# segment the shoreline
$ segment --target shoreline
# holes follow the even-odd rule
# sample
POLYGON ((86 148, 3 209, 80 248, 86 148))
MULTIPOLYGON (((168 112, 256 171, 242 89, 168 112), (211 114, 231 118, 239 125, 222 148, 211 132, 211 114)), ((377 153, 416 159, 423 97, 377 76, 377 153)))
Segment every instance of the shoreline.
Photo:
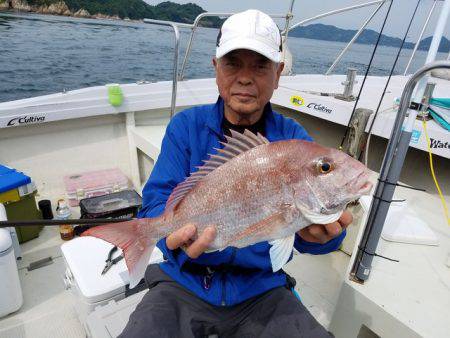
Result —
POLYGON ((30 5, 26 2, 19 0, 5 0, 4 2, 0 2, 0 12, 10 13, 15 14, 24 14, 28 13, 46 15, 51 15, 68 17, 81 18, 111 20, 123 21, 128 22, 143 23, 143 20, 133 20, 129 18, 123 18, 123 19, 118 16, 112 16, 106 15, 101 13, 91 14, 86 10, 82 8, 75 12, 69 9, 67 5, 64 1, 49 5, 43 5, 38 7, 30 5))

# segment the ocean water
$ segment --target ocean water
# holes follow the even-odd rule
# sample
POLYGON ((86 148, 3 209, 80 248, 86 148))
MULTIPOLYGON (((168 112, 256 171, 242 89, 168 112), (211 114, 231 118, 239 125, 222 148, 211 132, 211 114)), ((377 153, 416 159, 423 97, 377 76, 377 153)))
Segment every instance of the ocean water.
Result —
MULTIPOLYGON (((141 23, 73 18, 32 14, 16 14, 0 13, 0 102, 20 99, 114 82, 123 83, 133 83, 139 81, 159 81, 172 79, 174 35, 170 27, 158 26, 141 23)), ((324 74, 346 43, 323 41, 290 37, 288 45, 293 56, 293 72, 297 74, 301 73, 324 74)), ((197 31, 185 74, 186 79, 209 77, 214 76, 211 59, 214 55, 217 29, 201 28, 197 31)), ((364 74, 374 46, 354 44, 333 73, 344 74, 348 67, 358 68, 358 74, 364 74)), ((369 74, 376 75, 389 75, 398 48, 380 46, 378 50, 369 74)), ((181 29, 180 40, 180 66, 182 61, 190 33, 189 29, 181 29)), ((394 73, 402 73, 412 50, 404 50, 394 73)), ((422 66, 426 56, 425 52, 419 50, 410 70, 413 71, 422 66)), ((439 59, 445 59, 447 55, 441 54, 439 59)))

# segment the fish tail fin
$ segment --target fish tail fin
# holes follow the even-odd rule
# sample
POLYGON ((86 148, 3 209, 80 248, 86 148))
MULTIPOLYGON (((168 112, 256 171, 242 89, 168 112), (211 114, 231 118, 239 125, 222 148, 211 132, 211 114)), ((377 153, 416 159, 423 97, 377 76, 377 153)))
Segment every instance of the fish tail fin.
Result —
POLYGON ((157 241, 166 235, 166 225, 161 216, 154 218, 137 219, 129 221, 117 223, 113 223, 94 227, 83 232, 82 236, 93 236, 104 240, 122 249, 123 253, 130 277, 130 288, 136 286, 144 276, 147 267, 152 253, 157 241))

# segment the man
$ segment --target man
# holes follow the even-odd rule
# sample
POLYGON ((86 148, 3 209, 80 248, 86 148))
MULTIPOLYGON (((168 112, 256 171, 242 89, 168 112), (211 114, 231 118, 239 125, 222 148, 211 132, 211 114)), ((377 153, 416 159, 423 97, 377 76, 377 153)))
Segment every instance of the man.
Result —
MULTIPOLYGON (((123 333, 122 337, 204 337, 210 335, 225 337, 329 337, 329 333, 312 317, 290 289, 289 279, 283 271, 272 272, 269 252, 270 246, 266 241, 242 249, 228 248, 219 252, 204 253, 216 235, 214 225, 197 234, 195 224, 189 224, 161 240, 158 245, 166 260, 163 264, 149 266, 146 272, 146 281, 150 289, 132 315, 123 333)), ((278 28, 270 17, 256 10, 249 10, 232 16, 224 22, 217 40, 216 58, 212 61, 216 72, 216 80, 220 96, 216 104, 188 109, 177 114, 168 125, 162 145, 161 153, 143 192, 143 206, 140 217, 153 217, 162 213, 171 191, 202 163, 224 140, 224 134, 230 134, 230 129, 242 132, 246 129, 264 134, 270 141, 294 138, 312 140, 299 124, 272 111, 269 101, 278 84, 283 65, 281 61, 281 36, 278 28)), ((337 249, 345 235, 345 228, 353 218, 346 211, 339 221, 328 225, 312 225, 298 232, 295 244, 297 251, 315 254, 327 253, 337 249)))

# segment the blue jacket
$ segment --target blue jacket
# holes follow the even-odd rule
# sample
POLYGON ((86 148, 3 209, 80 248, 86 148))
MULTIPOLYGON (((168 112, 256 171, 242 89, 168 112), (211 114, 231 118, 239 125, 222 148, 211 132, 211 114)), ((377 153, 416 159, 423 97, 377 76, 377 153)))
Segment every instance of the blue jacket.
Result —
MULTIPOLYGON (((238 249, 230 247, 219 252, 206 253, 195 259, 189 258, 182 249, 172 251, 167 248, 165 239, 161 239, 157 245, 162 251, 166 261, 160 264, 161 269, 176 281, 202 299, 214 305, 234 305, 276 287, 286 285, 286 275, 282 270, 273 274, 269 253, 270 245, 266 241, 244 248, 238 249), (225 264, 233 269, 218 269, 213 273, 193 271, 187 267, 199 265, 213 267, 225 264)), ((215 153, 214 148, 222 147, 219 142, 224 140, 222 131, 223 101, 220 96, 216 104, 194 107, 183 111, 174 116, 168 125, 162 144, 161 152, 143 192, 143 206, 138 217, 155 217, 164 212, 165 204, 173 189, 196 169, 209 154, 215 153)), ((271 141, 290 139, 299 139, 312 140, 305 130, 296 122, 272 111, 270 103, 265 106, 266 137, 271 141)), ((322 254, 337 250, 345 235, 345 231, 341 235, 324 244, 306 242, 297 236, 294 247, 301 253, 322 254)))

